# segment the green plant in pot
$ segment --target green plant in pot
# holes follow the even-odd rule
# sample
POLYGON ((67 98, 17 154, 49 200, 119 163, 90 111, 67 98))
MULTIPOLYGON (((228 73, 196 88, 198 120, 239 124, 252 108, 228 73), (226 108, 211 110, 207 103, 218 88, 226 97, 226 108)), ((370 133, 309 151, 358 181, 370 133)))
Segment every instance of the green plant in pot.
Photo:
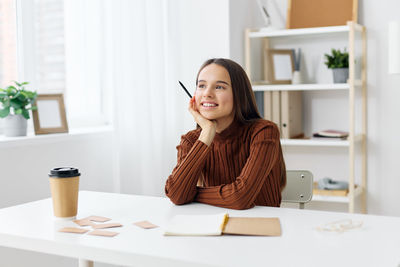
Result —
POLYGON ((30 117, 29 110, 36 110, 37 108, 33 105, 38 93, 27 90, 23 87, 29 83, 27 82, 19 83, 14 81, 15 85, 11 85, 4 89, 0 88, 0 118, 5 118, 4 131, 5 136, 26 136, 27 132, 27 121, 30 117))
POLYGON ((325 54, 326 59, 325 63, 327 67, 333 70, 333 77, 334 83, 346 83, 349 76, 349 56, 348 51, 347 53, 345 48, 343 52, 342 52, 338 49, 332 49, 330 54, 325 54))

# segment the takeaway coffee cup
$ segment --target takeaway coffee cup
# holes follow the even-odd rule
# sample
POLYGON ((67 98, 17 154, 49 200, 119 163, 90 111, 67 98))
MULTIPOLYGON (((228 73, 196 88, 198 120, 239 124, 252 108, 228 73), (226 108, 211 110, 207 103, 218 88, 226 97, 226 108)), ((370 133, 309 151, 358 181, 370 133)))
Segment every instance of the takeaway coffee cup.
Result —
POLYGON ((49 176, 51 192, 53 202, 53 206, 54 216, 58 218, 69 219, 75 217, 77 213, 78 203, 79 181, 80 174, 78 169, 70 167, 61 167, 59 168, 54 168, 50 170, 49 176))

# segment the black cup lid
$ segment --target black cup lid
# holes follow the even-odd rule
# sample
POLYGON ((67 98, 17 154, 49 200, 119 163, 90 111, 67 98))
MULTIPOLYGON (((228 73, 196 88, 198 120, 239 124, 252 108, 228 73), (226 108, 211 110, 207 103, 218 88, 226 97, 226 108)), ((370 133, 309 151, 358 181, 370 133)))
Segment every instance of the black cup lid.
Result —
POLYGON ((63 178, 80 176, 79 170, 77 168, 69 167, 58 167, 60 168, 55 168, 51 169, 49 175, 50 177, 59 178, 63 178))

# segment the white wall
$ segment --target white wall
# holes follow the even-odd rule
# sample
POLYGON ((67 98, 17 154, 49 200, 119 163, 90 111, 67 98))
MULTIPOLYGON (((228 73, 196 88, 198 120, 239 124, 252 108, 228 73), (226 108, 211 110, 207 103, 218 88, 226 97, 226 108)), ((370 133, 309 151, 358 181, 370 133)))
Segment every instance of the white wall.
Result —
POLYGON ((400 216, 400 195, 398 190, 400 187, 400 173, 398 169, 398 162, 400 150, 400 142, 399 138, 400 126, 400 105, 397 103, 400 98, 400 74, 394 75, 388 75, 387 32, 388 22, 392 20, 400 21, 400 17, 398 13, 400 9, 400 2, 396 0, 386 0, 383 6, 379 1, 369 0, 360 1, 360 22, 365 25, 367 29, 368 47, 368 60, 367 64, 368 72, 367 76, 368 78, 368 209, 370 213, 388 215, 400 216))
MULTIPOLYGON (((229 0, 223 0, 218 1, 208 0, 203 1, 193 0, 180 0, 176 2, 176 7, 179 11, 177 14, 176 24, 178 27, 176 45, 179 46, 178 71, 178 75, 189 91, 194 92, 195 88, 195 79, 198 71, 202 63, 210 58, 217 57, 229 57, 230 53, 229 32, 229 0)), ((182 111, 187 113, 187 107, 188 99, 186 95, 182 94, 184 105, 182 111)), ((191 115, 188 114, 186 122, 190 122, 190 125, 193 125, 191 115)))

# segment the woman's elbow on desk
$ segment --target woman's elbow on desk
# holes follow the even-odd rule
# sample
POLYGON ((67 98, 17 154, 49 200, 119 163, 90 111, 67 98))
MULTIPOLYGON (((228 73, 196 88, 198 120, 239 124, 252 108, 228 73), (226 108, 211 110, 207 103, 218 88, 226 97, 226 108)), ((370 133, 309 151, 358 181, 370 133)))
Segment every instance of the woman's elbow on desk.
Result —
POLYGON ((253 208, 255 206, 254 202, 253 204, 242 203, 239 203, 235 204, 228 208, 239 210, 245 210, 253 208))
POLYGON ((183 199, 177 198, 173 198, 169 197, 170 200, 173 204, 178 205, 182 205, 187 204, 193 202, 182 198, 183 199))
POLYGON ((239 210, 244 210, 252 208, 256 205, 254 202, 243 201, 239 199, 232 200, 232 199, 212 198, 208 198, 198 194, 194 201, 201 203, 220 207, 225 208, 239 210))
POLYGON ((253 204, 241 203, 228 203, 230 204, 225 203, 221 205, 221 204, 212 203, 200 202, 206 204, 207 204, 224 208, 232 209, 237 210, 245 210, 253 208, 255 206, 254 202, 253 204))
POLYGON ((176 205, 181 205, 193 202, 194 195, 191 199, 189 196, 184 196, 175 192, 175 194, 170 191, 166 188, 165 191, 166 195, 170 200, 170 201, 176 205))

